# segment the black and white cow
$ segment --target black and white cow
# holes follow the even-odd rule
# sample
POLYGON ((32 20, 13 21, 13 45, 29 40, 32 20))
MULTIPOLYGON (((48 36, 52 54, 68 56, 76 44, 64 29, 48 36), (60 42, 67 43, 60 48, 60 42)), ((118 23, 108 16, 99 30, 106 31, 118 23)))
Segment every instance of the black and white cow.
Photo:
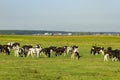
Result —
POLYGON ((104 50, 104 47, 102 47, 92 46, 92 49, 91 47, 90 53, 94 55, 99 54, 100 54, 100 52, 104 50))
POLYGON ((71 59, 75 59, 79 60, 80 56, 78 49, 78 46, 73 46, 73 51, 71 55, 71 59))
POLYGON ((19 48, 21 47, 17 45, 15 46, 13 46, 14 54, 16 57, 20 57, 18 56, 23 57, 24 55, 24 49, 23 48, 19 48))
POLYGON ((64 54, 65 57, 66 53, 66 48, 68 47, 64 46, 62 47, 57 47, 55 50, 55 55, 58 56, 64 54))
POLYGON ((10 55, 10 46, 8 45, 3 45, 3 51, 8 55, 10 55))
POLYGON ((67 55, 70 54, 72 54, 74 47, 75 46, 67 46, 67 50, 66 51, 67 55))
POLYGON ((26 58, 28 53, 28 52, 30 48, 34 48, 33 47, 32 45, 24 45, 22 46, 23 50, 23 53, 26 58))
POLYGON ((10 46, 8 45, 0 45, 0 52, 6 53, 6 55, 10 55, 10 46))
POLYGON ((43 54, 49 57, 51 56, 51 48, 49 46, 48 48, 44 48, 41 50, 41 54, 43 54))
POLYGON ((29 50, 27 56, 31 55, 32 57, 36 56, 38 59, 40 56, 40 55, 42 48, 40 45, 35 46, 37 47, 29 48, 29 50))
POLYGON ((56 48, 58 47, 54 46, 50 46, 48 47, 50 50, 51 55, 55 55, 56 53, 56 48))
POLYGON ((120 61, 120 50, 118 49, 113 50, 112 47, 108 47, 106 51, 105 49, 104 61, 108 61, 108 57, 113 59, 111 60, 113 61, 120 61))

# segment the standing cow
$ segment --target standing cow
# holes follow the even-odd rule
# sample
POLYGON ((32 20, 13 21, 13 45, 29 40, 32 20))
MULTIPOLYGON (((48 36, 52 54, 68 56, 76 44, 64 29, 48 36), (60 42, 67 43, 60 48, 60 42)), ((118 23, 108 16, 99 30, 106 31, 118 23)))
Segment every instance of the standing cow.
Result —
POLYGON ((78 46, 73 46, 73 51, 71 55, 71 59, 75 59, 79 60, 80 56, 78 49, 78 46))
POLYGON ((10 55, 10 46, 8 45, 0 45, 0 52, 6 53, 6 55, 10 55))
POLYGON ((38 59, 40 57, 40 53, 42 49, 42 47, 37 45, 37 47, 31 48, 30 47, 27 55, 27 56, 31 55, 32 57, 36 56, 38 59))
POLYGON ((28 53, 28 52, 30 48, 34 48, 33 47, 32 45, 24 45, 22 46, 23 50, 23 53, 26 58, 28 53))
POLYGON ((91 54, 95 55, 100 54, 101 49, 103 52, 104 48, 105 47, 101 47, 93 46, 92 47, 90 51, 91 54))
POLYGON ((105 49, 104 61, 108 61, 108 57, 112 59, 112 61, 120 61, 120 50, 118 49, 113 50, 112 47, 108 47, 106 51, 105 49))

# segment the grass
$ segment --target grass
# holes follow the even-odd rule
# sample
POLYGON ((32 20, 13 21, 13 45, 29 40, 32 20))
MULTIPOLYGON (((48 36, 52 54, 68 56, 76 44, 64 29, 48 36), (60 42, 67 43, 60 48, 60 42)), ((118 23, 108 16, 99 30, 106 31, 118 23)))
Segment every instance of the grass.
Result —
POLYGON ((120 62, 112 62, 110 59, 109 62, 105 62, 103 61, 103 57, 102 55, 98 55, 94 56, 89 53, 91 46, 96 44, 97 45, 106 47, 111 46, 116 49, 116 48, 120 49, 120 37, 118 36, 30 36, 10 35, 0 35, 0 44, 6 44, 9 42, 20 42, 21 46, 25 44, 31 44, 33 45, 40 44, 44 47, 47 47, 51 45, 57 46, 72 45, 78 45, 79 47, 79 51, 81 56, 80 60, 71 60, 69 55, 64 57, 63 55, 57 57, 53 55, 49 58, 42 56, 40 58, 36 58, 28 57, 29 58, 19 57, 20 58, 15 57, 13 51, 10 56, 7 56, 2 53, 0 53, 0 80, 119 80, 120 72, 120 62))

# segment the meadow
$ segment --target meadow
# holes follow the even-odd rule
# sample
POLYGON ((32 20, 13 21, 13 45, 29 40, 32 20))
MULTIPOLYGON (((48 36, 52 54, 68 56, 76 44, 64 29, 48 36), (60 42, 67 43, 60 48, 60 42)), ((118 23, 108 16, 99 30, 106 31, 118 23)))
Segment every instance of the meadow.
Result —
POLYGON ((114 48, 112 49, 120 49, 120 36, 44 36, 16 35, 0 35, 0 44, 6 44, 9 42, 18 42, 22 45, 21 46, 25 44, 30 44, 34 46, 37 44, 41 44, 43 46, 41 47, 58 46, 70 46, 75 45, 79 46, 79 52, 82 57, 78 60, 71 60, 70 55, 64 56, 63 55, 59 56, 52 55, 50 58, 42 56, 40 58, 36 58, 28 57, 27 58, 23 57, 15 57, 13 51, 11 51, 11 55, 9 55, 9 56, 2 53, 0 53, 0 80, 119 80, 120 78, 120 62, 112 62, 110 58, 108 62, 104 62, 103 60, 103 56, 101 55, 95 55, 95 56, 90 54, 90 50, 91 46, 95 45, 102 46, 106 48, 110 46, 114 48))

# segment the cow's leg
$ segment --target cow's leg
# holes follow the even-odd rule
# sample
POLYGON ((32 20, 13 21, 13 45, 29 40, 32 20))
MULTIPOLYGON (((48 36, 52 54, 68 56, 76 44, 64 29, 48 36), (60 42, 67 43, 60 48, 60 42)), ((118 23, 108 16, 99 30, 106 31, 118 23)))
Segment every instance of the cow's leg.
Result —
POLYGON ((34 54, 36 53, 30 52, 32 57, 34 57, 34 54))
POLYGON ((18 57, 18 53, 19 54, 17 49, 16 51, 15 49, 14 54, 17 58, 18 57))
POLYGON ((48 57, 50 57, 50 51, 48 54, 48 57))
POLYGON ((57 53, 55 53, 55 56, 57 56, 57 53))
POLYGON ((68 55, 66 54, 68 53, 64 52, 64 56, 68 55))
POLYGON ((25 57, 27 57, 28 53, 29 52, 24 52, 25 57))
POLYGON ((71 54, 71 59, 75 60, 74 59, 74 53, 71 54))
POLYGON ((94 50, 93 55, 96 55, 96 51, 95 52, 94 50))
POLYGON ((108 58, 109 54, 105 54, 104 57, 104 61, 108 61, 108 58))
POLYGON ((17 49, 16 54, 16 56, 19 57, 19 51, 17 49))
POLYGON ((102 50, 101 50, 98 52, 102 54, 100 55, 104 55, 104 51, 102 50))
POLYGON ((38 51, 37 53, 37 58, 39 58, 40 57, 40 53, 38 51))
POLYGON ((24 52, 26 58, 27 55, 27 57, 31 55, 31 52, 29 50, 27 54, 25 53, 24 52))
POLYGON ((92 54, 93 52, 91 49, 90 53, 92 54))
POLYGON ((115 61, 118 61, 118 59, 119 58, 115 57, 115 61))
POLYGON ((113 62, 116 61, 116 57, 113 57, 112 60, 113 62))
POLYGON ((10 51, 6 51, 6 54, 9 55, 10 55, 10 51))

